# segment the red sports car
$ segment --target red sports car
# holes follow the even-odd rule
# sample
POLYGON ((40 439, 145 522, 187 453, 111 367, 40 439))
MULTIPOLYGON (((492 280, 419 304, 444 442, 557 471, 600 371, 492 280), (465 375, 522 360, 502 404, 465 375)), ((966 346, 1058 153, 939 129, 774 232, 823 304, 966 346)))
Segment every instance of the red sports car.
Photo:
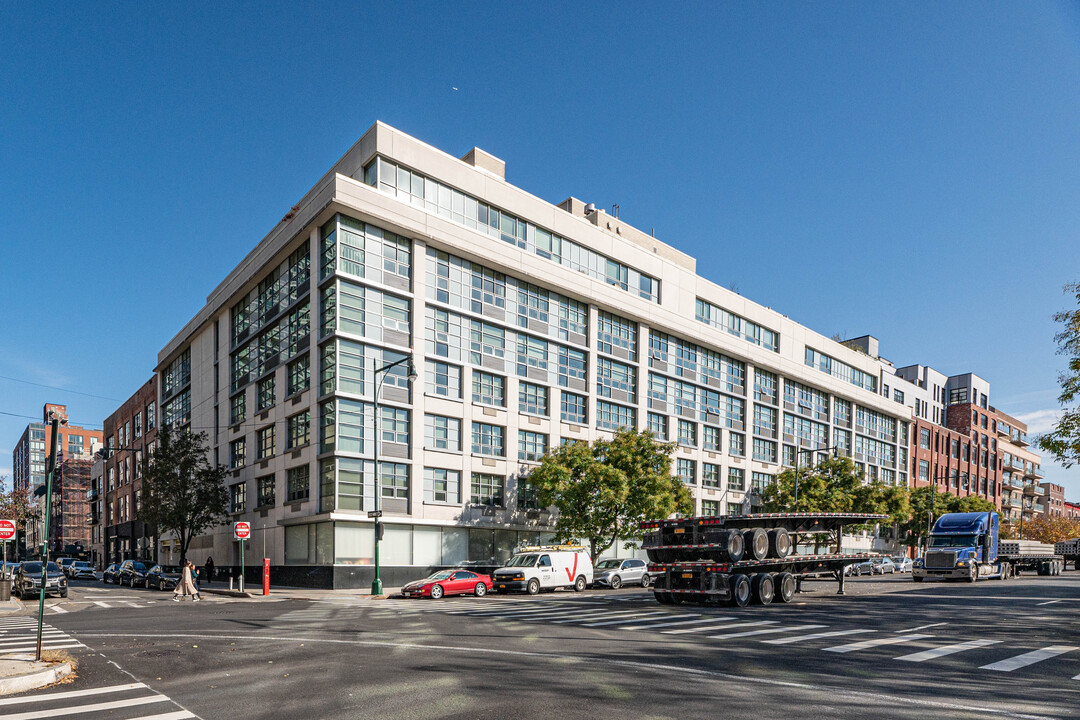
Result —
POLYGON ((492 581, 489 575, 478 574, 467 570, 458 569, 437 571, 427 578, 407 584, 402 589, 402 597, 429 597, 433 599, 439 599, 445 595, 462 594, 472 593, 479 597, 486 595, 492 588, 492 581))

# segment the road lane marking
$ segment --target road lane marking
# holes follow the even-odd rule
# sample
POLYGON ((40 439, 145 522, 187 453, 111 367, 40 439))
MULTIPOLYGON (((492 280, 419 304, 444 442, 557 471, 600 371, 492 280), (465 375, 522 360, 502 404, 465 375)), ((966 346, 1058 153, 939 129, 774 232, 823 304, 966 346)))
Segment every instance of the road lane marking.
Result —
POLYGON ((815 629, 826 627, 826 625, 816 624, 806 625, 786 627, 767 628, 763 629, 727 634, 708 636, 708 639, 724 639, 737 638, 767 634, 773 634, 781 632, 787 632, 800 630, 815 629))
POLYGON ((128 684, 109 686, 73 691, 62 692, 43 695, 0 699, 0 706, 38 702, 45 702, 101 694, 139 689, 147 687, 144 683, 137 682, 128 684))
POLYGON ((982 639, 970 641, 949 645, 939 647, 894 658, 896 660, 914 662, 922 662, 969 650, 988 646, 1000 643, 1000 640, 982 639))
POLYGON ((672 664, 580 655, 562 651, 558 653, 451 645, 442 645, 382 640, 366 640, 347 638, 331 638, 291 634, 263 636, 196 633, 124 633, 115 631, 105 633, 90 632, 79 634, 83 638, 98 638, 112 640, 119 638, 145 638, 157 640, 185 640, 302 643, 355 646, 406 651, 441 652, 452 654, 515 658, 529 658, 554 662, 576 658, 596 664, 645 672, 677 674, 714 680, 733 681, 749 686, 756 685, 800 690, 816 693, 824 693, 833 698, 844 697, 892 708, 896 705, 951 710, 1029 720, 1046 720, 1046 716, 1016 712, 993 705, 971 705, 959 702, 950 702, 829 686, 818 683, 796 682, 672 664))
POLYGON ((754 622, 729 623, 693 628, 685 628, 674 630, 665 630, 660 632, 667 634, 682 634, 703 632, 707 632, 716 629, 723 629, 756 626, 770 624, 777 624, 778 621, 752 621, 754 622))
POLYGON ((933 636, 921 634, 909 635, 881 637, 833 647, 825 648, 824 651, 838 653, 847 653, 879 646, 896 644, 909 642, 920 639, 929 638, 933 636))
POLYGON ((896 632, 914 632, 932 627, 948 624, 945 622, 937 622, 939 623, 934 623, 898 631, 896 632))
POLYGON ((1056 600, 1051 600, 1043 602, 1037 603, 1039 606, 1052 604, 1056 603, 1061 602, 1061 599, 1054 599, 1056 600))
POLYGON ((162 702, 172 702, 167 696, 159 694, 134 698, 124 700, 85 705, 70 706, 34 712, 34 711, 8 715, 5 720, 38 720, 66 715, 88 713, 162 702))
POLYGON ((109 604, 103 601, 93 601, 93 604, 103 608, 110 608, 113 607, 109 604))
POLYGON ((69 612, 58 605, 52 605, 48 607, 53 611, 61 614, 69 612))
POLYGON ((876 630, 868 629, 850 629, 852 630, 831 631, 793 637, 765 640, 761 642, 769 644, 777 644, 775 645, 787 644, 815 639, 849 635, 870 632, 877 632, 876 630))
POLYGON ((1078 646, 1061 645, 1059 646, 1051 646, 1019 655, 994 663, 982 666, 979 668, 1004 672, 1010 672, 1023 667, 1076 650, 1078 646))
MULTIPOLYGON (((650 621, 658 619, 658 616, 667 616, 668 612, 650 612, 646 613, 642 612, 637 614, 639 620, 650 621)), ((608 620, 603 622, 593 623, 587 623, 582 626, 585 627, 597 627, 623 623, 628 621, 628 619, 624 618, 623 619, 613 620, 608 620)))
POLYGON ((657 628, 668 627, 680 625, 695 624, 706 622, 711 622, 732 620, 734 618, 728 617, 707 616, 703 617, 697 616, 691 616, 697 618, 676 621, 641 625, 626 626, 618 629, 623 630, 649 630, 657 628))

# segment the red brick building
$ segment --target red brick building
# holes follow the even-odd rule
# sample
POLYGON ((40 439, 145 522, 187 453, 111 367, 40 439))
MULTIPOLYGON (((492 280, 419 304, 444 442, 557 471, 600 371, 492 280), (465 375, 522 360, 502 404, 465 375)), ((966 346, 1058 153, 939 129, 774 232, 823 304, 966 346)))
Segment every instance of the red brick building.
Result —
POLYGON ((138 519, 142 481, 141 462, 147 449, 155 444, 157 437, 157 381, 156 374, 104 421, 105 444, 109 451, 105 464, 102 481, 105 487, 98 491, 103 499, 100 515, 101 535, 105 563, 118 562, 125 559, 156 560, 156 530, 138 519))
POLYGON ((1038 483, 1042 489, 1046 492, 1046 514, 1052 517, 1066 517, 1065 504, 1065 491, 1063 486, 1049 482, 1038 483))
POLYGON ((938 492, 949 492, 956 496, 980 495, 1000 506, 1000 472, 996 464, 996 455, 991 465, 991 452, 983 456, 980 437, 974 440, 968 433, 941 426, 920 418, 914 418, 913 422, 911 454, 912 458, 911 487, 926 487, 933 481, 938 492))

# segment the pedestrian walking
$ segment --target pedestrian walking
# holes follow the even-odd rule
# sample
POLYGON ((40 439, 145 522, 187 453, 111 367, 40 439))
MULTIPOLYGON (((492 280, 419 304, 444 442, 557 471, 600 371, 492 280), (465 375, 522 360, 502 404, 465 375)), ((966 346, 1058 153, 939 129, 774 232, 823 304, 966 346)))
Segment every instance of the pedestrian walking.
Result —
POLYGON ((185 597, 190 595, 194 601, 200 600, 198 591, 194 584, 192 569, 195 566, 189 561, 183 566, 181 579, 174 591, 173 601, 179 602, 185 597))
POLYGON ((214 563, 212 557, 208 556, 205 562, 205 583, 210 584, 213 578, 214 568, 214 563))

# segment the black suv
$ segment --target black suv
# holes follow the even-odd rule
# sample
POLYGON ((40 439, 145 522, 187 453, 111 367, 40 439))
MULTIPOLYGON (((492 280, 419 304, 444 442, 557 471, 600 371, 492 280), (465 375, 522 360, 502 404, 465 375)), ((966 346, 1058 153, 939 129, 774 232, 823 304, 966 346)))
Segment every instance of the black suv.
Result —
POLYGON ((133 588, 137 586, 141 586, 146 587, 146 576, 150 569, 147 565, 140 561, 130 560, 125 560, 120 566, 117 576, 118 580, 117 584, 122 585, 126 584, 133 588))
MULTIPOLYGON (((23 562, 14 576, 13 589, 20 599, 25 598, 28 594, 32 596, 38 596, 41 589, 42 563, 38 561, 23 562)), ((67 579, 64 573, 56 563, 48 562, 46 584, 44 590, 45 596, 54 594, 65 599, 68 595, 67 579)))

